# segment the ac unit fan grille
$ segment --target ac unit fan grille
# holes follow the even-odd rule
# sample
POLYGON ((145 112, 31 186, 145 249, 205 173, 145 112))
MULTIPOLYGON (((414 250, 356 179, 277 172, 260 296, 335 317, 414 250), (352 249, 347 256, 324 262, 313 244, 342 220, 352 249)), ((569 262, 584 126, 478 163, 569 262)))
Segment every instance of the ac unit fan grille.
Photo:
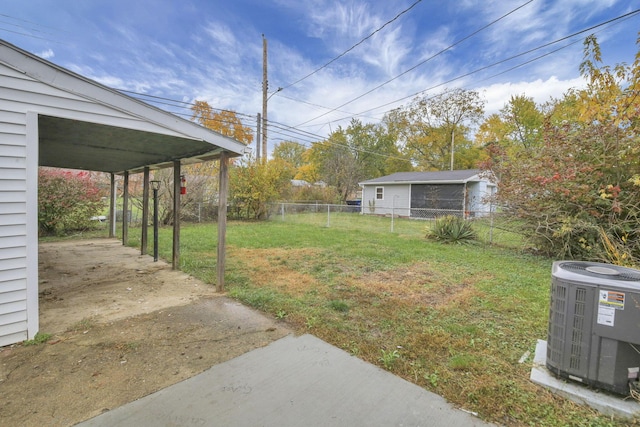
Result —
MULTIPOLYGON (((593 267, 593 264, 582 262, 567 262, 559 264, 561 269, 577 272, 583 275, 599 278, 603 278, 603 275, 588 270, 589 267, 593 267)), ((616 274, 613 276, 608 276, 604 275, 604 277, 608 277, 615 280, 624 281, 640 281, 640 275, 633 270, 622 267, 615 266, 611 266, 611 268, 615 268, 616 274)))
POLYGON ((571 342, 570 362, 568 366, 572 369, 578 370, 581 368, 582 348, 584 341, 583 333, 585 318, 584 319, 585 311, 586 289, 582 288, 576 288, 573 320, 571 342))

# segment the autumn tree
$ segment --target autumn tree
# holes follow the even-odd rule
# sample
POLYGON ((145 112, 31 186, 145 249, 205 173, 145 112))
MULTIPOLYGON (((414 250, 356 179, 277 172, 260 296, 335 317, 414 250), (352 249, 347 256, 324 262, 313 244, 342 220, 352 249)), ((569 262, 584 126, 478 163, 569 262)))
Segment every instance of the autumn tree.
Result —
POLYGON ((304 163, 303 155, 306 150, 306 146, 294 141, 283 141, 275 145, 272 155, 273 159, 278 159, 288 164, 291 171, 291 180, 295 177, 299 169, 304 163))
POLYGON ((229 184, 230 200, 230 210, 232 214, 241 219, 265 219, 268 215, 268 204, 279 199, 281 194, 286 191, 290 184, 288 165, 282 159, 274 159, 267 161, 260 161, 250 158, 230 168, 230 180, 229 184))
POLYGON ((38 220, 40 232, 44 234, 57 234, 72 231, 88 229, 95 223, 91 218, 99 215, 106 206, 102 198, 103 193, 92 179, 89 172, 47 168, 40 168, 38 172, 38 220))
POLYGON ((476 149, 469 135, 472 126, 479 123, 484 113, 484 102, 476 91, 460 89, 453 89, 444 91, 436 96, 426 97, 416 97, 409 106, 390 112, 387 120, 394 123, 394 127, 405 152, 415 164, 424 170, 446 170, 455 168, 459 169, 473 167, 476 160, 474 157, 480 154, 480 150, 476 149))
POLYGON ((200 101, 196 100, 191 108, 192 112, 192 119, 203 126, 227 136, 231 137, 247 145, 251 144, 253 140, 253 133, 250 127, 245 126, 237 116, 235 112, 228 110, 219 110, 215 111, 206 101, 200 101))
POLYGON ((602 64, 600 49, 594 36, 585 40, 585 56, 579 71, 589 84, 585 89, 571 90, 561 99, 550 104, 544 121, 539 144, 510 152, 502 147, 500 155, 494 155, 486 165, 500 176, 499 198, 511 213, 521 218, 524 230, 542 252, 555 257, 595 260, 622 264, 637 263, 640 258, 640 233, 637 226, 640 215, 640 165, 637 160, 640 153, 640 142, 637 127, 640 110, 637 98, 640 75, 640 51, 632 65, 619 64, 612 68, 602 64))
POLYGON ((402 157, 395 142, 395 136, 388 131, 384 124, 365 124, 354 118, 347 128, 340 127, 329 135, 328 139, 313 144, 304 157, 308 164, 301 169, 301 176, 311 176, 316 179, 310 182, 321 180, 335 188, 342 202, 355 195, 360 181, 385 175, 401 170, 408 170, 412 167, 410 161, 402 157))
MULTIPOLYGON (((182 166, 181 173, 185 176, 187 183, 187 193, 180 197, 181 207, 181 217, 186 220, 199 220, 203 217, 212 219, 217 213, 217 203, 219 166, 217 161, 210 161, 182 166)), ((223 135, 233 138, 245 144, 250 144, 253 140, 253 134, 250 127, 244 125, 235 112, 227 110, 215 110, 205 101, 195 101, 192 107, 192 120, 223 135)), ((168 168, 162 170, 154 171, 153 178, 162 182, 159 193, 160 202, 159 211, 159 217, 162 224, 172 224, 174 220, 173 203, 173 169, 168 168)), ((133 203, 143 205, 140 199, 132 198, 133 203)))

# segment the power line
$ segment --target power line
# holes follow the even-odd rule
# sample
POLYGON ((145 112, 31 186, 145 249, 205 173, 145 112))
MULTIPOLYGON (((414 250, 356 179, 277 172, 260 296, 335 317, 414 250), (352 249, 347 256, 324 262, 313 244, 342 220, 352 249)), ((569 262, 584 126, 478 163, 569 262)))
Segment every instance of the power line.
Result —
POLYGON ((351 47, 339 55, 320 67, 308 74, 292 83, 286 85, 279 90, 283 90, 288 88, 297 84, 320 71, 339 59, 344 56, 355 48, 360 45, 390 24, 397 20, 404 14, 408 12, 423 0, 416 0, 411 6, 397 14, 394 18, 388 21, 380 27, 351 47))
MULTIPOLYGON (((365 110, 360 113, 334 120, 341 121, 353 117, 359 117, 370 112, 405 100, 423 93, 445 85, 457 80, 461 79, 517 58, 566 40, 576 36, 595 29, 615 22, 621 20, 629 18, 639 13, 640 9, 633 11, 589 27, 556 40, 528 50, 469 72, 455 77, 446 81, 387 103, 365 110)), ((483 81, 492 78, 540 59, 574 44, 580 41, 580 39, 562 47, 543 55, 537 57, 482 80, 483 81)), ((315 119, 312 119, 297 126, 299 126, 315 119)), ((324 114, 327 114, 333 111, 338 111, 335 109, 324 114)))
POLYGON ((322 117, 359 99, 388 84, 414 70, 420 66, 442 54, 454 47, 479 33, 527 5, 535 0, 528 0, 528 1, 477 30, 452 44, 451 45, 419 63, 398 75, 388 80, 366 92, 335 108, 318 116, 297 125, 298 126, 308 123, 322 117))
MULTIPOLYGON (((351 115, 338 120, 343 120, 353 117, 358 117, 362 116, 366 113, 404 100, 460 79, 477 73, 509 61, 571 38, 584 33, 620 20, 629 18, 639 13, 640 8, 631 12, 589 27, 556 40, 528 50, 491 64, 453 78, 447 81, 396 100, 364 111, 358 114, 351 115)), ((268 121, 269 125, 278 130, 272 132, 292 138, 302 139, 311 144, 320 140, 328 140, 324 137, 298 128, 298 126, 291 126, 273 121, 268 121)), ((574 44, 580 41, 579 39, 568 44, 509 68, 480 81, 487 80, 508 72, 553 54, 574 44)), ((175 100, 146 94, 140 94, 130 91, 122 91, 158 100, 164 100, 185 105, 195 105, 188 102, 175 100)), ((288 97, 286 97, 292 100, 305 103, 322 108, 329 108, 288 97)), ((253 119, 255 116, 243 113, 233 112, 239 115, 253 119)), ((249 128, 255 128, 255 125, 248 125, 249 128)), ((224 109, 212 108, 216 110, 222 111, 224 109)), ((184 106, 178 108, 189 108, 184 106)))

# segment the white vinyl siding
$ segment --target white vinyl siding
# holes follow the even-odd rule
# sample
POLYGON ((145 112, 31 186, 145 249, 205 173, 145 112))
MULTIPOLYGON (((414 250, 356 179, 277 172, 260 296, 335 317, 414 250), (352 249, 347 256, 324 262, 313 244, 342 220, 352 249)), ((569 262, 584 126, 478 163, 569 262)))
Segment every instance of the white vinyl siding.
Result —
POLYGON ((362 188, 362 212, 366 214, 404 216, 406 217, 410 216, 410 184, 390 184, 385 186, 364 185, 362 188), (379 193, 378 189, 382 189, 382 198, 378 199, 379 193))
MULTIPOLYGON (((27 160, 26 135, 26 114, 6 110, 8 104, 12 104, 3 88, 0 97, 0 264, 0 346, 11 344, 28 338, 27 287, 27 160)), ((0 81, 5 81, 3 77, 0 81)))

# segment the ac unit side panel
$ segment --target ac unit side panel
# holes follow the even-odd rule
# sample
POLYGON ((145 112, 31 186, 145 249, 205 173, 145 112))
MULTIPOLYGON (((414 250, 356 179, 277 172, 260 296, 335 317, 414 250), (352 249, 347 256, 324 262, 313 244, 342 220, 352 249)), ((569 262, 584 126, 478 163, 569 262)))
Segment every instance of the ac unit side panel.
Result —
POLYGON ((593 303, 596 289, 592 287, 577 286, 563 281, 554 277, 552 281, 552 293, 550 311, 550 319, 547 348, 547 365, 552 371, 564 376, 569 375, 584 378, 588 377, 592 334, 591 318, 593 314, 593 303))
POLYGON ((640 292, 632 292, 618 288, 603 287, 599 287, 598 292, 598 296, 595 302, 594 333, 599 336, 640 345, 640 292))
POLYGON ((555 372, 561 368, 564 348, 566 324, 566 320, 568 301, 568 286, 561 281, 553 278, 551 286, 550 298, 549 321, 547 343, 547 355, 546 362, 547 366, 555 372))
POLYGON ((600 338, 599 353, 597 361, 597 375, 591 378, 595 378, 595 385, 620 394, 629 394, 629 368, 640 368, 640 353, 629 343, 606 338, 600 338))

